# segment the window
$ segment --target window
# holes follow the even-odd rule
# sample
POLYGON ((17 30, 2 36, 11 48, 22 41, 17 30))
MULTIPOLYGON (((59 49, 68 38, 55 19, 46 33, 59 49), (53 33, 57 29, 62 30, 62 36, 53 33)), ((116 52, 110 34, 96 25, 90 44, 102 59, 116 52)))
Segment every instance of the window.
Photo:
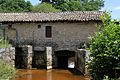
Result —
POLYGON ((52 27, 50 26, 46 26, 46 36, 47 38, 51 38, 52 36, 52 27))
POLYGON ((12 25, 8 25, 8 29, 11 29, 12 27, 12 25))
POLYGON ((41 28, 41 25, 38 25, 38 28, 41 28))

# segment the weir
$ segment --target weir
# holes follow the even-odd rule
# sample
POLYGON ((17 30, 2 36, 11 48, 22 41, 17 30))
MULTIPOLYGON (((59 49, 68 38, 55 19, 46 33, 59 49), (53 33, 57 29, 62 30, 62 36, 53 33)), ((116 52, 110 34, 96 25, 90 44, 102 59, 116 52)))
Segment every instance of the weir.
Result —
POLYGON ((73 65, 72 69, 73 68, 77 69, 76 70, 84 75, 85 73, 85 61, 86 51, 83 49, 79 49, 75 52, 76 51, 62 50, 58 51, 54 51, 52 47, 48 46, 49 47, 46 47, 45 51, 33 51, 32 46, 29 45, 18 47, 15 48, 15 67, 19 69, 30 69, 34 68, 41 69, 46 69, 48 70, 53 68, 62 69, 66 69, 71 68, 68 66, 73 65))

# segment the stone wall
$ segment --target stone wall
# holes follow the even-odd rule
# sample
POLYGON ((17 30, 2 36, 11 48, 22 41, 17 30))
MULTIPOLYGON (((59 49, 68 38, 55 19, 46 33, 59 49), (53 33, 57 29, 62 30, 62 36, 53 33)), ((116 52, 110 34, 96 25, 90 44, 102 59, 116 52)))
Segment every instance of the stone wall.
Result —
POLYGON ((76 69, 82 73, 83 75, 87 74, 85 72, 85 61, 86 51, 83 49, 78 49, 76 54, 75 57, 75 69, 76 69))
POLYGON ((81 42, 86 42, 88 41, 88 37, 96 31, 97 26, 97 22, 95 21, 89 21, 87 22, 76 22, 72 23, 66 22, 56 22, 52 23, 54 22, 38 23, 14 23, 12 24, 12 28, 6 29, 6 34, 12 42, 10 43, 15 44, 15 42, 19 42, 19 45, 33 45, 34 43, 34 50, 41 50, 41 51, 45 50, 45 47, 48 46, 52 46, 55 51, 62 50, 69 50, 73 51, 77 49, 77 47, 78 49, 81 42), (50 38, 46 38, 45 35, 45 26, 52 26, 52 37, 50 38), (40 25, 40 27, 37 26, 40 25))
POLYGON ((29 45, 25 45, 20 47, 15 47, 15 67, 19 69, 31 69, 32 67, 32 59, 33 55, 32 46, 29 45))
MULTIPOLYGON (((46 65, 46 61, 45 48, 49 46, 52 47, 53 53, 52 55, 53 59, 53 67, 56 66, 56 58, 54 52, 57 51, 62 51, 66 50, 70 51, 74 51, 76 52, 78 48, 80 48, 81 43, 84 43, 88 41, 88 37, 94 33, 97 29, 97 26, 98 22, 94 21, 89 21, 85 22, 71 22, 73 23, 67 22, 55 22, 37 23, 12 23, 12 27, 8 28, 6 28, 6 34, 4 35, 8 36, 8 40, 9 39, 11 44, 16 47, 16 46, 20 47, 19 46, 29 45, 33 46, 33 51, 34 51, 32 63, 34 61, 33 66, 38 67, 45 67, 46 65), (50 38, 46 38, 45 33, 45 27, 47 26, 51 26, 52 28, 52 37, 50 38)), ((81 64, 84 64, 84 62, 79 64, 79 59, 78 61, 78 68, 79 70, 81 66, 79 65, 82 65, 82 68, 86 66, 81 64)), ((83 57, 84 56, 80 55, 80 59, 83 59, 83 57)), ((84 73, 84 69, 81 69, 83 73, 84 73)))
POLYGON ((16 65, 14 64, 15 58, 15 48, 14 47, 10 47, 8 48, 0 48, 0 60, 3 60, 9 63, 14 66, 16 65))

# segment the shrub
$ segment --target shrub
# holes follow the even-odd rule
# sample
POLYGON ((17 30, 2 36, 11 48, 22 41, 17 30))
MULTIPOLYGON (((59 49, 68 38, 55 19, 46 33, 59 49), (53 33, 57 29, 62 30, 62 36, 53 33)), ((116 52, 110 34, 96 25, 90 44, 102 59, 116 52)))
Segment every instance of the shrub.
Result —
POLYGON ((112 78, 116 77, 115 74, 115 68, 119 67, 120 68, 118 64, 120 64, 120 24, 116 24, 115 22, 117 21, 111 19, 109 14, 107 14, 109 13, 105 14, 105 16, 101 17, 103 24, 104 28, 103 30, 102 25, 99 29, 100 31, 95 33, 90 39, 90 48, 89 48, 91 52, 90 56, 92 59, 90 63, 89 64, 90 72, 92 76, 95 80, 101 80, 105 77, 103 76, 109 76, 107 77, 112 78))
POLYGON ((15 70, 12 66, 5 62, 1 60, 0 61, 0 80, 7 80, 8 78, 8 80, 13 77, 14 73, 15 75, 15 70))
POLYGON ((8 42, 7 38, 2 38, 4 37, 0 38, 0 48, 5 48, 9 47, 9 40, 8 42))

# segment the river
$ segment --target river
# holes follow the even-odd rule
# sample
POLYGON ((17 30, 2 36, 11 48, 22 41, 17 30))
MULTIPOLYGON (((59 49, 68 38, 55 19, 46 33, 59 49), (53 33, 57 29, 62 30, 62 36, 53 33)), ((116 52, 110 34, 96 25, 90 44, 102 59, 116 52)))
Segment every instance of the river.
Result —
POLYGON ((23 70, 17 70, 16 77, 12 80, 90 80, 88 78, 81 75, 75 75, 71 70, 67 69, 54 69, 48 70, 44 69, 40 70, 32 69, 34 70, 27 70, 21 69, 23 70))

